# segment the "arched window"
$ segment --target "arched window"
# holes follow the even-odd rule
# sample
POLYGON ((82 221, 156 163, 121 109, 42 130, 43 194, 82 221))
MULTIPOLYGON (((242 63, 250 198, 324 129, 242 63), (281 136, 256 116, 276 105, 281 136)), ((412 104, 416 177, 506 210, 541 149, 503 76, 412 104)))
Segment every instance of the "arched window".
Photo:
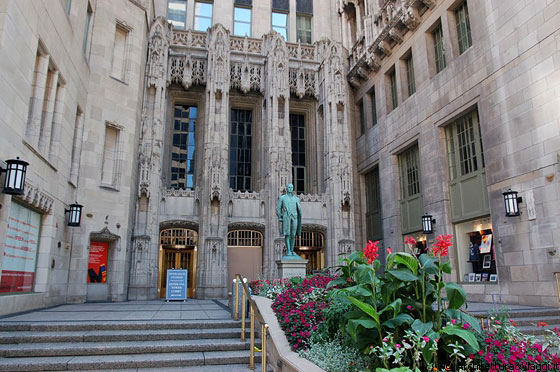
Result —
POLYGON ((228 272, 229 284, 233 281, 235 274, 239 274, 250 281, 258 279, 259 276, 262 276, 262 257, 263 235, 260 231, 240 229, 234 230, 228 232, 228 272))

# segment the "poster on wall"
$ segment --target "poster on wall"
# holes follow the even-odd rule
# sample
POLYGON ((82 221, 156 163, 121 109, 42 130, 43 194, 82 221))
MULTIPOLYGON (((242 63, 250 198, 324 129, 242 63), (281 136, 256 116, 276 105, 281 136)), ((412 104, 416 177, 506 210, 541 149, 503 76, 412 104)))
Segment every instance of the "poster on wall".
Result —
POLYGON ((13 292, 31 292, 33 288, 39 237, 41 220, 41 215, 38 213, 17 203, 11 203, 7 227, 5 243, 5 247, 2 259, 2 270, 0 276, 0 293, 13 292))
POLYGON ((107 268, 108 258, 109 242, 93 242, 93 240, 90 244, 90 248, 88 264, 88 274, 87 283, 107 283, 107 268))
POLYGON ((492 244, 492 234, 481 235, 481 241, 480 248, 479 250, 481 254, 486 254, 490 253, 492 244))

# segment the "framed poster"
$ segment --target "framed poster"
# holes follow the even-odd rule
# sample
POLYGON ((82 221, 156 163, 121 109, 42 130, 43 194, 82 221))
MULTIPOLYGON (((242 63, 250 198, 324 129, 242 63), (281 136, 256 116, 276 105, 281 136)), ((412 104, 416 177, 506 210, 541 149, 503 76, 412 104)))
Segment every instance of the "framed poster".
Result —
POLYGON ((15 203, 11 203, 6 233, 5 246, 2 262, 2 269, 0 275, 0 293, 23 292, 31 292, 33 288, 41 220, 40 214, 22 205, 15 203))
POLYGON ((90 242, 90 247, 88 265, 88 272, 87 283, 107 283, 107 266, 108 260, 109 242, 95 242, 90 242))
POLYGON ((483 260, 482 267, 483 269, 487 269, 491 268, 491 255, 489 254, 487 254, 483 256, 483 260))
POLYGON ((481 243, 479 249, 480 254, 488 254, 491 252, 492 240, 492 234, 487 234, 485 235, 481 235, 481 243))
POLYGON ((482 273, 482 281, 488 281, 489 277, 489 273, 482 273))
POLYGON ((476 282, 480 282, 482 277, 481 273, 477 273, 476 276, 475 282, 476 280, 476 282))
POLYGON ((469 273, 468 276, 468 281, 470 282, 474 282, 476 277, 476 274, 474 273, 469 273))
POLYGON ((497 274, 491 274, 489 278, 489 281, 492 282, 497 282, 497 274))

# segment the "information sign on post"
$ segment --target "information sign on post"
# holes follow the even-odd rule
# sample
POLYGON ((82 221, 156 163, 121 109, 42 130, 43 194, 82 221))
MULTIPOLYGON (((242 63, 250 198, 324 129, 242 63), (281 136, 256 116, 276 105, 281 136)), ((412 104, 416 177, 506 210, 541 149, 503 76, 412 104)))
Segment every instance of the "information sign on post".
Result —
POLYGON ((170 269, 167 270, 166 293, 166 300, 181 300, 185 301, 187 298, 187 280, 188 276, 187 274, 188 270, 170 269))

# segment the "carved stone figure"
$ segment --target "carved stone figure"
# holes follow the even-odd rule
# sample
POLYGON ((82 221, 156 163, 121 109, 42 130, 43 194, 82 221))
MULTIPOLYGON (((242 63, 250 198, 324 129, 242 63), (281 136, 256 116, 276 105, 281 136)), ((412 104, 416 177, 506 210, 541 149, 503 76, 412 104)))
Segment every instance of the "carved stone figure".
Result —
POLYGON ((281 227, 281 234, 284 234, 287 253, 282 259, 301 259, 294 251, 296 236, 301 236, 302 226, 302 210, 300 200, 293 192, 294 189, 293 184, 287 184, 287 192, 279 198, 276 211, 281 227))

